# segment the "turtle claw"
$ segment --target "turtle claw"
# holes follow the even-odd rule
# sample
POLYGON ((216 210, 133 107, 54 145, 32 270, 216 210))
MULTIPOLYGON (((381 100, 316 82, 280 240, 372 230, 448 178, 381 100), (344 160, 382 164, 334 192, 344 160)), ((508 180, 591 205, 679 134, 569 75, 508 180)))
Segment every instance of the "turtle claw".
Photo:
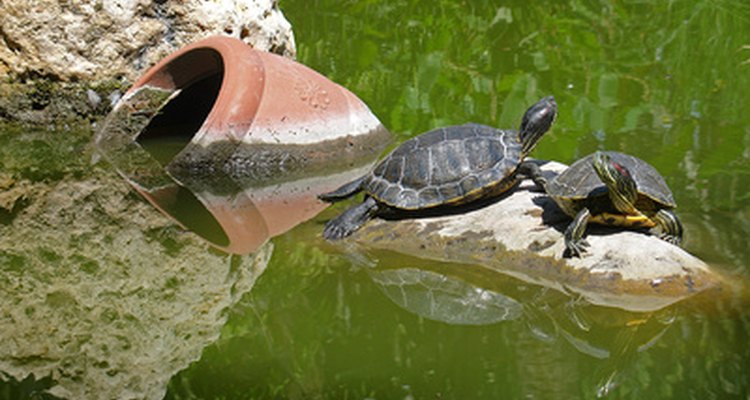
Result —
POLYGON ((531 179, 535 183, 537 191, 546 192, 546 188, 548 181, 543 175, 541 170, 539 166, 533 162, 529 161, 523 161, 519 166, 519 173, 518 177, 521 179, 531 179))
POLYGON ((336 217, 327 222, 323 231, 323 237, 328 240, 334 241, 339 240, 351 235, 370 219, 371 219, 378 209, 378 204, 373 198, 369 197, 360 204, 352 207, 336 217))
POLYGON ((566 243, 566 249, 563 255, 564 257, 569 258, 576 257, 581 258, 584 253, 588 252, 587 247, 590 247, 590 245, 585 239, 581 239, 576 241, 570 241, 566 243))
POLYGON ((325 239, 333 241, 342 239, 349 236, 357 230, 358 226, 346 223, 342 223, 334 219, 328 222, 324 227, 323 236, 325 239))
POLYGON ((650 234, 655 236, 662 240, 674 245, 680 246, 682 239, 679 235, 675 235, 668 233, 664 232, 660 229, 654 228, 650 230, 650 234))
POLYGON ((670 210, 660 209, 653 218, 656 225, 655 227, 651 228, 650 233, 669 243, 679 246, 681 244, 683 235, 683 227, 676 215, 670 210))
POLYGON ((534 182, 538 191, 546 193, 546 189, 548 181, 546 178, 542 177, 538 177, 537 179, 534 179, 534 182))
POLYGON ((659 233, 655 235, 660 239, 665 241, 671 244, 678 246, 680 245, 682 240, 679 236, 667 234, 665 233, 659 233))

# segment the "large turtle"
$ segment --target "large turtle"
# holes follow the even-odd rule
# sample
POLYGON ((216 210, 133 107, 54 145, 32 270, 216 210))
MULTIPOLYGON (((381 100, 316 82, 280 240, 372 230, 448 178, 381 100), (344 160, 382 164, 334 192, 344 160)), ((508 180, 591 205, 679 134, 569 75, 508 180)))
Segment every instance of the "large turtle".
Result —
POLYGON ((347 198, 361 191, 366 193, 364 201, 326 223, 323 234, 326 239, 335 240, 348 236, 358 229, 367 221, 376 215, 393 214, 460 205, 500 194, 511 188, 520 179, 525 177, 532 178, 541 188, 546 183, 538 166, 532 162, 524 160, 544 133, 550 128, 556 116, 557 106, 552 96, 547 96, 532 106, 524 114, 519 131, 498 129, 478 124, 468 124, 436 129, 422 134, 404 142, 377 164, 371 172, 330 192, 318 196, 322 201, 333 202, 347 198))
POLYGON ((580 257, 589 245, 583 237, 588 223, 592 222, 605 225, 638 228, 651 228, 650 232, 671 243, 679 245, 682 239, 683 229, 679 220, 672 210, 676 206, 672 193, 662 177, 651 165, 640 159, 623 153, 608 151, 601 151, 589 155, 577 161, 547 184, 546 189, 548 194, 566 214, 574 218, 565 231, 566 255, 580 257))

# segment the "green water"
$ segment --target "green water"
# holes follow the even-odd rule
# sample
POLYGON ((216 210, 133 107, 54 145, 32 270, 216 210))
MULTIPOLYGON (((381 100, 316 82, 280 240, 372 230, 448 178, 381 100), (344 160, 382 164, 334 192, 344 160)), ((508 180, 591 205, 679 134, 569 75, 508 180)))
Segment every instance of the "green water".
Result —
MULTIPOLYGON (((180 355, 162 354, 162 363, 138 373, 138 381, 165 386, 167 399, 331 398, 336 399, 453 399, 550 398, 705 399, 750 398, 750 305, 745 288, 750 272, 750 50, 750 5, 742 1, 567 1, 563 2, 419 1, 330 1, 284 0, 279 4, 294 28, 298 49, 298 60, 350 89, 364 100, 400 141, 435 127, 471 121, 501 127, 515 127, 527 106, 546 94, 554 94, 561 112, 554 126, 537 147, 532 156, 569 163, 598 149, 624 151, 649 161, 663 174, 673 191, 686 232, 684 246, 739 286, 687 300, 658 312, 644 314, 593 306, 564 294, 496 274, 490 277, 477 266, 441 264, 394 254, 362 254, 325 243, 318 237, 324 223, 351 203, 336 206, 273 240, 271 261, 249 291, 234 283, 230 291, 240 293, 213 328, 201 326, 184 341, 216 329, 175 369, 165 367, 180 355), (470 293, 485 293, 484 302, 472 303, 470 293), (387 275, 374 266, 399 271, 387 275)), ((110 167, 81 160, 61 162, 79 152, 89 156, 86 133, 48 144, 49 132, 10 132, 0 135, 3 173, 16 181, 59 182, 99 174, 117 181, 110 167)), ((0 398, 37 398, 57 380, 85 373, 62 366, 50 377, 12 378, 3 371, 0 398)), ((180 258, 191 238, 177 227, 143 223, 144 235, 160 245, 166 257, 180 258)), ((40 351, 33 356, 2 355, 3 364, 31 371, 48 360, 69 358, 40 351)), ((96 264, 39 253, 35 257, 101 274, 96 264)), ((6 275, 20 274, 22 253, 0 252, 6 275)), ((112 223, 121 228, 150 211, 146 206, 112 223)), ((113 366, 118 353, 141 349, 134 344, 107 350, 113 366)), ((95 198, 89 211, 102 214, 114 206, 95 198)), ((14 207, 0 215, 0 227, 13 225, 14 207)), ((87 234, 98 241, 121 245, 116 236, 87 234)), ((184 332, 157 324, 137 331, 184 332)), ((183 284, 178 275, 164 284, 168 291, 183 284)), ((65 296, 47 296, 46 303, 64 304, 65 296)), ((218 263, 199 267, 207 274, 215 273, 218 263)), ((113 266, 127 265, 127 257, 117 255, 113 266)), ((189 268, 192 252, 176 271, 189 268)), ((69 347, 79 342, 76 335, 63 342, 69 347)), ((126 321, 141 323, 136 310, 126 321)), ((91 346, 80 344, 81 352, 93 352, 91 346)), ((146 297, 143 289, 127 293, 146 297)), ((86 240, 73 238, 74 248, 86 240)))

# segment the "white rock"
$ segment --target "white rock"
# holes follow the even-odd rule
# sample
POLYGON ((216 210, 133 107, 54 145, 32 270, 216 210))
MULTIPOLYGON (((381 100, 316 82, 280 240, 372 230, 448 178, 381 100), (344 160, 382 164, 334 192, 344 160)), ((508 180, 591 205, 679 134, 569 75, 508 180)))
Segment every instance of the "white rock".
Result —
POLYGON ((296 52, 291 26, 273 0, 191 0, 161 3, 145 0, 112 0, 108 1, 86 0, 63 2, 48 0, 5 0, 0 3, 4 40, 0 42, 0 74, 53 76, 64 80, 81 79, 97 79, 123 76, 132 80, 163 57, 185 45, 208 36, 219 34, 237 37, 259 49, 272 51, 293 58, 296 52))

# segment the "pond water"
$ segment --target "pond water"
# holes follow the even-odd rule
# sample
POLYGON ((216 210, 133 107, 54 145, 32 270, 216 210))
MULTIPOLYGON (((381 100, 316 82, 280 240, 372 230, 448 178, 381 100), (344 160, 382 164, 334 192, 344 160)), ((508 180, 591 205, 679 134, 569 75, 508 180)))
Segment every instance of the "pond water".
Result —
MULTIPOLYGON (((225 200, 164 185, 131 180, 154 203, 176 216, 193 234, 163 218, 125 185, 107 162, 91 166, 91 131, 51 132, 12 128, 0 133, 0 188, 24 188, 26 195, 2 197, 0 233, 15 240, 0 249, 3 296, 13 301, 3 309, 3 321, 12 327, 0 346, 0 398, 105 397, 163 397, 170 399, 331 398, 341 399, 656 398, 705 399, 750 398, 750 306, 746 283, 750 277, 750 67, 750 5, 742 0, 649 2, 572 0, 551 4, 520 1, 332 1, 284 0, 279 4, 294 28, 300 61, 346 87, 363 99, 399 142, 435 127, 471 122, 512 129, 528 105, 551 93, 559 104, 559 119, 533 152, 533 157, 570 163, 598 149, 623 151, 647 160, 661 172, 674 193, 686 233, 683 246, 735 284, 648 314, 591 305, 578 298, 473 266, 434 262, 387 252, 362 254, 321 240, 322 225, 353 202, 325 209, 294 203, 279 214, 305 211, 303 224, 279 222, 282 227, 252 225, 246 257, 228 256, 196 239, 211 224, 196 201, 214 202, 216 210, 228 209, 225 200), (48 226, 69 227, 61 249, 46 243, 48 226), (56 287, 34 301, 38 290, 24 274, 56 287), (35 221, 21 218, 36 207, 34 193, 47 199, 35 221), (101 383, 79 391, 75 386, 89 380, 101 383), (80 284, 80 275, 107 288, 80 284), (66 390, 44 392, 64 380, 66 390), (40 337, 56 338, 54 345, 33 340, 40 337), (54 187, 55 198, 42 184, 54 187)), ((246 197, 232 197, 232 206, 262 214, 273 203, 274 191, 247 183, 246 197)), ((172 155, 172 143, 153 145, 172 155)))

